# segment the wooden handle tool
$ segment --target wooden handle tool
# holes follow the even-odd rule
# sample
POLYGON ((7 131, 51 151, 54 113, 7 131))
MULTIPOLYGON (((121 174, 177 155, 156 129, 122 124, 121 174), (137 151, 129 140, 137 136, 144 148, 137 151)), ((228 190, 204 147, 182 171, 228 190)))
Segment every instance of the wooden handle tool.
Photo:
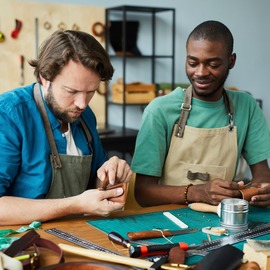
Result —
POLYGON ((152 230, 154 231, 150 231, 132 232, 128 232, 127 235, 131 240, 136 240, 152 238, 159 238, 163 236, 172 236, 172 234, 168 231, 165 230, 161 231, 156 231, 152 230))
POLYGON ((219 215, 217 216, 220 216, 220 212, 221 204, 220 204, 217 206, 212 205, 204 203, 192 203, 188 205, 189 208, 196 211, 203 212, 209 212, 214 213, 219 215))
POLYGON ((105 252, 82 248, 60 243, 59 246, 63 251, 74 254, 79 255, 97 260, 105 261, 115 263, 131 266, 132 266, 144 269, 150 269, 153 264, 153 262, 148 261, 141 259, 127 257, 114 254, 112 254, 105 252))

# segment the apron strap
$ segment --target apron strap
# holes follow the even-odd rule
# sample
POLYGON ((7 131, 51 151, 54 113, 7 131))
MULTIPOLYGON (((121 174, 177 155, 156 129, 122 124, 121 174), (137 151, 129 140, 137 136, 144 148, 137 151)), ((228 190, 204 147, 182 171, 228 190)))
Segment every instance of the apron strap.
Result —
POLYGON ((178 137, 183 137, 185 127, 189 113, 191 109, 192 93, 192 86, 190 85, 186 90, 184 101, 181 106, 181 112, 179 120, 177 126, 175 136, 178 137))
POLYGON ((234 107, 231 99, 228 95, 226 91, 224 89, 223 93, 225 105, 228 112, 229 120, 229 131, 232 131, 233 129, 234 122, 233 118, 234 112, 234 107))
POLYGON ((34 98, 38 108, 41 114, 43 122, 45 129, 52 153, 55 168, 60 169, 62 166, 61 162, 57 149, 54 139, 50 124, 47 114, 46 109, 44 105, 40 91, 40 88, 38 83, 37 82, 34 86, 34 98))
MULTIPOLYGON (((177 124, 176 133, 175 131, 175 136, 178 137, 182 138, 184 133, 186 122, 192 106, 191 107, 192 95, 192 87, 191 85, 186 89, 185 94, 184 101, 181 106, 181 112, 179 120, 177 124)), ((223 93, 225 105, 228 112, 229 118, 229 131, 232 131, 234 127, 233 114, 234 116, 234 107, 231 99, 228 95, 224 89, 223 93)))
POLYGON ((93 153, 92 142, 92 138, 91 134, 84 121, 80 116, 80 122, 82 126, 84 131, 87 138, 88 143, 87 143, 89 148, 90 148, 92 155, 93 153))

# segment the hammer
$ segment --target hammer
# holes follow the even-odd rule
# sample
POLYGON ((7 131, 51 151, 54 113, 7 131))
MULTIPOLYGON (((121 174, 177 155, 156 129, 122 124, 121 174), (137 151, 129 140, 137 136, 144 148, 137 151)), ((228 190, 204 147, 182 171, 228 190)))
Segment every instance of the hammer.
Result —
POLYGON ((63 251, 74 254, 83 256, 97 260, 116 263, 131 266, 138 267, 144 269, 152 270, 156 270, 160 269, 161 265, 166 263, 167 259, 167 257, 166 256, 162 257, 157 261, 153 263, 154 262, 147 261, 142 259, 132 258, 124 256, 113 254, 112 254, 105 252, 82 248, 60 243, 59 246, 63 251))

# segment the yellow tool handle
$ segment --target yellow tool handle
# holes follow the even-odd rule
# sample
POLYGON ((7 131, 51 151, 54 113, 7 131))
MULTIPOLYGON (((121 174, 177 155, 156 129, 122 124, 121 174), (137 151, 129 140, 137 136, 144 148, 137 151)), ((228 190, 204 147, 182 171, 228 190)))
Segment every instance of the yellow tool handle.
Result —
POLYGON ((62 250, 66 252, 83 256, 97 260, 105 261, 127 265, 137 267, 144 269, 146 269, 150 268, 153 264, 153 262, 147 261, 146 260, 127 257, 122 256, 105 252, 82 248, 60 243, 59 246, 62 250))
POLYGON ((204 203, 192 203, 188 205, 189 208, 196 211, 203 212, 209 212, 219 214, 218 211, 219 211, 218 206, 216 206, 204 203))

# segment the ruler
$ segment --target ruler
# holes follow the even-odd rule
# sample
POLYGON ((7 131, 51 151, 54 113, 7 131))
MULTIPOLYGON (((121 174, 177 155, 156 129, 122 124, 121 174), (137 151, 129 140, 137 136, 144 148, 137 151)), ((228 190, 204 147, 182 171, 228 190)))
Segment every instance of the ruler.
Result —
MULTIPOLYGON (((68 233, 56 228, 53 228, 44 230, 46 232, 53 235, 70 242, 82 247, 89 249, 106 252, 108 253, 124 256, 124 255, 111 250, 104 247, 91 242, 78 237, 68 233)), ((158 255, 156 256, 151 256, 146 258, 146 260, 153 262, 155 262, 161 259, 163 259, 163 257, 168 257, 165 255, 158 255)))
POLYGON ((46 232, 53 235, 58 237, 75 244, 84 248, 89 249, 106 252, 109 253, 124 256, 121 254, 111 250, 104 247, 91 242, 78 237, 71 234, 65 232, 56 228, 52 228, 50 229, 43 230, 46 232))
POLYGON ((247 239, 258 237, 266 234, 270 233, 270 223, 263 223, 265 224, 258 225, 255 227, 239 233, 208 242, 205 243, 194 247, 194 249, 191 245, 190 248, 191 253, 187 255, 189 256, 193 256, 192 251, 210 251, 226 245, 229 244, 233 244, 241 242, 246 240, 247 239))

